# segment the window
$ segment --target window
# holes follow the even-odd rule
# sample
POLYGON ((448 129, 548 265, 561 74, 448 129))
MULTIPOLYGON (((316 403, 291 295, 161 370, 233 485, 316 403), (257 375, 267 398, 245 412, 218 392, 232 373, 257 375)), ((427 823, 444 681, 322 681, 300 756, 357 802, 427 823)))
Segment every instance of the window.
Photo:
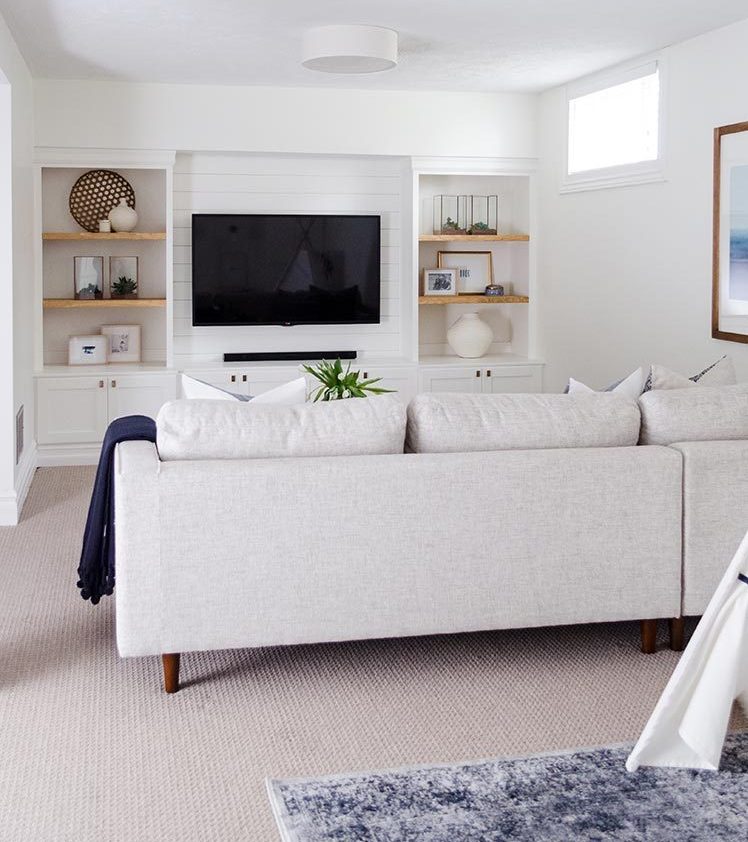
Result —
POLYGON ((570 88, 568 96, 568 153, 566 167, 565 190, 585 189, 661 179, 661 123, 660 68, 658 63, 651 62, 589 82, 580 83, 570 88))

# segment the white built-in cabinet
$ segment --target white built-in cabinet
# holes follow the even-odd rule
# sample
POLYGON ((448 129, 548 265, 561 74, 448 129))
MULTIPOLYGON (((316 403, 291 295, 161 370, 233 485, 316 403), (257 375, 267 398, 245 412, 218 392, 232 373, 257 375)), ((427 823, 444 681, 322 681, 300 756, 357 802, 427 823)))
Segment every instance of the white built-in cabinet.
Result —
POLYGON ((177 382, 175 373, 122 373, 109 369, 90 374, 37 377, 36 383, 37 411, 37 441, 43 456, 45 447, 57 445, 91 445, 94 452, 101 441, 109 423, 122 416, 138 414, 154 417, 165 402, 176 398, 177 382))
POLYGON ((542 391, 542 366, 538 364, 526 364, 510 366, 481 366, 478 359, 474 365, 425 366, 421 368, 419 388, 423 392, 518 393, 529 393, 542 391))

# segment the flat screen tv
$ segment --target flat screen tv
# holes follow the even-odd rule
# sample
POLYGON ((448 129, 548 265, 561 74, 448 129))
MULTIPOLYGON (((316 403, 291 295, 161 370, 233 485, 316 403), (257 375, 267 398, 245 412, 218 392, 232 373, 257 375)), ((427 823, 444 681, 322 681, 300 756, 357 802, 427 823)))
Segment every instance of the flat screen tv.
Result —
POLYGON ((376 215, 267 215, 245 214, 192 214, 192 291, 193 325, 198 326, 335 324, 367 324, 380 322, 380 217, 376 215))

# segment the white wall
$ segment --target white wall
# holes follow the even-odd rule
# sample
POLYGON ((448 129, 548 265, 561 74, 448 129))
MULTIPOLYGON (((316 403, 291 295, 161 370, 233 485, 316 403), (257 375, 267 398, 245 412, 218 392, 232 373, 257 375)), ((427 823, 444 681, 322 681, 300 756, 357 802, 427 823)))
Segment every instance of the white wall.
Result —
POLYGON ((33 197, 31 161, 33 138, 33 93, 31 76, 3 19, 0 17, 0 109, 7 105, 0 116, 0 203, 0 357, 2 364, 0 371, 0 524, 15 523, 24 493, 33 456, 34 407, 33 402, 33 197), (15 414, 22 403, 25 407, 26 458, 15 465, 15 414), (7 100, 10 96, 10 125, 8 125, 7 100), (8 181, 8 164, 10 164, 10 185, 8 181))
POLYGON ((364 355, 405 356, 410 350, 401 314, 408 301, 402 300, 404 267, 409 267, 409 220, 403 220, 402 205, 403 168, 400 159, 345 156, 306 156, 197 153, 177 155, 174 177, 174 365, 179 368, 207 362, 221 362, 223 352, 315 350, 357 350, 364 355), (363 325, 230 327, 192 327, 191 319, 191 219, 192 212, 317 213, 380 214, 382 222, 382 308, 380 325, 363 325))
POLYGON ((443 92, 410 92, 148 84, 38 80, 35 85, 37 146, 168 149, 187 151, 236 151, 337 154, 520 157, 536 157, 536 96, 520 94, 486 94, 443 92))
POLYGON ((555 89, 541 96, 539 125, 540 185, 540 223, 539 258, 541 354, 547 362, 546 390, 561 389, 569 375, 599 387, 632 371, 637 365, 658 362, 690 375, 726 352, 734 356, 740 379, 748 379, 748 346, 711 340, 712 133, 715 126, 748 120, 748 100, 742 80, 748 77, 748 20, 669 48, 664 54, 667 64, 667 182, 562 195, 558 194, 566 129, 564 89, 555 89))

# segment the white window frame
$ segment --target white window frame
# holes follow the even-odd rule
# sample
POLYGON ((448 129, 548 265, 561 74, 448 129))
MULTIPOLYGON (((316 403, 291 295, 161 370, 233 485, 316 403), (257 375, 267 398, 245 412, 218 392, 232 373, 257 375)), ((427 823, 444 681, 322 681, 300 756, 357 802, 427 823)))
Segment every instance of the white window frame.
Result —
POLYGON ((659 54, 655 56, 648 56, 576 81, 566 86, 562 172, 560 193, 565 193, 666 181, 664 153, 667 133, 665 104, 667 100, 667 68, 664 56, 659 54), (658 154, 657 159, 573 173, 569 173, 569 135, 570 125, 569 116, 571 100, 643 77, 658 70, 659 82, 658 125, 658 154))

